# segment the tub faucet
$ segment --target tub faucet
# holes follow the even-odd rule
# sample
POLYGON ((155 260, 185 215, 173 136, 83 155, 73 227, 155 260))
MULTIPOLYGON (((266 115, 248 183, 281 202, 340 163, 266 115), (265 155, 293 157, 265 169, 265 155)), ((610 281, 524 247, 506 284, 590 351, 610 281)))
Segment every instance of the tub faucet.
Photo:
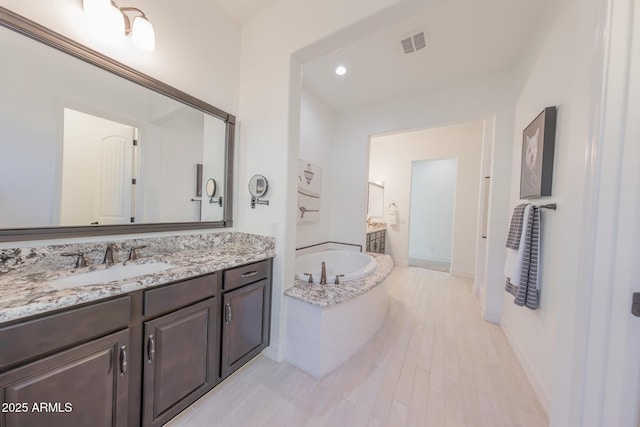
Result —
POLYGON ((320 283, 321 285, 325 285, 327 284, 326 275, 326 264, 323 260, 322 264, 321 273, 320 283))

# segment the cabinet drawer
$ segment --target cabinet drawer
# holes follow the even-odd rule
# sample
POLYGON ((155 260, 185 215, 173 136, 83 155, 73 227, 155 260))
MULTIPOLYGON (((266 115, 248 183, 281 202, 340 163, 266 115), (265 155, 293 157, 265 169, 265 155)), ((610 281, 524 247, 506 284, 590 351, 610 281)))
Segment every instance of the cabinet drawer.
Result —
POLYGON ((217 283, 218 273, 215 273, 188 280, 159 288, 145 291, 144 296, 144 316, 151 316, 168 312, 172 310, 180 308, 215 295, 217 290, 217 283))
POLYGON ((104 335, 110 332, 127 327, 131 316, 131 299, 128 295, 119 298, 88 306, 74 309, 9 326, 0 328, 0 343, 10 343, 10 345, 3 345, 0 354, 0 371, 4 368, 49 352, 104 335))
POLYGON ((226 291, 231 290, 250 283, 266 278, 270 276, 271 264, 270 260, 267 260, 227 270, 224 272, 223 289, 226 291))

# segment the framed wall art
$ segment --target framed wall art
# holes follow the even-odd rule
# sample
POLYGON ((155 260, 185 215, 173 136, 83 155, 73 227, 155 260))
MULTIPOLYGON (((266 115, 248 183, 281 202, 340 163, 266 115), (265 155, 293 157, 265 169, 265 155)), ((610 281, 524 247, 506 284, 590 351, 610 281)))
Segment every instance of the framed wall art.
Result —
POLYGON ((524 199, 551 196, 555 139, 557 107, 553 106, 545 108, 523 131, 520 192, 520 198, 524 199))

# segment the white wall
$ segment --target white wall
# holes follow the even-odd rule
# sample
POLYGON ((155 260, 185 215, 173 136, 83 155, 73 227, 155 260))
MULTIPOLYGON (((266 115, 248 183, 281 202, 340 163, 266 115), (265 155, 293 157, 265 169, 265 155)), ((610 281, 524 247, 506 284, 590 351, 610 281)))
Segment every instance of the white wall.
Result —
POLYGON ((409 247, 415 243, 410 236, 409 221, 411 178, 411 163, 415 160, 423 160, 453 158, 457 158, 457 183, 455 205, 455 219, 452 214, 450 220, 454 221, 454 231, 453 242, 449 234, 449 250, 444 249, 447 257, 452 258, 452 271, 456 274, 472 277, 474 272, 476 248, 478 202, 481 173, 480 168, 483 145, 483 121, 476 121, 471 123, 433 128, 382 136, 371 137, 370 149, 369 180, 380 180, 385 182, 385 206, 395 202, 398 207, 398 224, 388 228, 387 252, 393 257, 396 265, 408 265, 409 252, 409 247), (453 255, 450 251, 453 243, 453 255))
POLYGON ((321 167, 322 173, 320 216, 320 222, 316 224, 298 224, 296 231, 296 248, 329 241, 329 211, 331 195, 329 191, 329 167, 330 155, 333 145, 333 110, 307 88, 303 86, 300 109, 300 127, 299 158, 321 167))
POLYGON ((584 354, 573 353, 572 343, 575 337, 576 305, 582 298, 582 284, 578 282, 579 258, 581 250, 581 233, 585 195, 590 124, 590 106, 594 68, 596 31, 595 18, 598 1, 566 0, 557 4, 552 13, 541 25, 538 33, 522 59, 519 76, 522 83, 515 110, 510 201, 510 209, 519 203, 519 194, 522 130, 547 106, 558 105, 558 113, 552 193, 551 197, 531 201, 535 203, 557 202, 558 211, 542 211, 542 244, 540 308, 535 311, 513 305, 513 296, 504 293, 504 312, 502 325, 543 406, 550 416, 551 424, 559 426, 572 425, 563 416, 571 411, 569 396, 553 393, 554 386, 560 390, 562 381, 575 381, 572 365, 584 354))
POLYGON ((162 128, 146 130, 152 131, 151 136, 142 129, 140 139, 140 166, 139 185, 141 214, 138 222, 165 222, 200 221, 201 204, 190 200, 196 197, 196 164, 203 163, 204 143, 204 116, 196 111, 189 111, 179 111, 177 115, 172 115, 164 121, 162 128))
POLYGON ((508 219, 508 206, 511 170, 513 127, 513 74, 507 71, 488 76, 484 76, 435 89, 396 98, 380 103, 343 111, 336 115, 334 148, 331 175, 332 200, 331 233, 332 240, 350 241, 363 243, 365 234, 366 202, 368 176, 369 140, 371 135, 441 126, 448 124, 477 121, 482 119, 495 120, 493 156, 491 167, 492 187, 490 205, 490 217, 487 247, 486 291, 483 310, 486 318, 497 323, 501 320, 503 300, 503 267, 508 219))
POLYGON ((40 2, 17 0, 0 0, 0 5, 153 77, 233 114, 237 114, 239 98, 240 48, 240 26, 212 1, 194 0, 184 7, 176 7, 176 3, 147 0, 135 1, 135 7, 142 9, 154 27, 156 38, 156 50, 151 53, 140 50, 129 42, 119 46, 107 45, 95 37, 84 14, 81 0, 64 0, 40 2))

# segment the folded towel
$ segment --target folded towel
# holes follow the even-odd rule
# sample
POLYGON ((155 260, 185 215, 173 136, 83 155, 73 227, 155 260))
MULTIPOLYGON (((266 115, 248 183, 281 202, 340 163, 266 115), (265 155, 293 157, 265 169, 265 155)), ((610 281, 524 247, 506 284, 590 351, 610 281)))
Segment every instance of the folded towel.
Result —
POLYGON ((397 224, 397 218, 398 214, 397 209, 393 203, 388 209, 387 213, 387 217, 386 220, 387 224, 392 226, 397 224))
POLYGON ((529 204, 525 203, 517 206, 514 210, 511 221, 507 240, 506 247, 511 249, 518 250, 519 248, 522 233, 524 209, 529 204))
POLYGON ((540 235, 540 210, 534 207, 528 217, 526 229, 526 235, 523 242, 524 252, 518 290, 514 303, 534 310, 538 308, 539 280, 540 235))
POLYGON ((518 242, 518 247, 513 249, 507 245, 507 253, 505 262, 504 273, 507 278, 505 286, 505 290, 510 293, 515 297, 517 294, 521 276, 523 258, 525 251, 525 246, 519 243, 525 240, 527 232, 527 227, 523 227, 522 218, 528 218, 533 209, 532 205, 525 204, 517 206, 514 212, 514 217, 520 216, 520 225, 514 224, 513 217, 512 220, 510 230, 510 240, 518 242), (519 229, 520 234, 516 237, 511 237, 512 229, 519 229))

